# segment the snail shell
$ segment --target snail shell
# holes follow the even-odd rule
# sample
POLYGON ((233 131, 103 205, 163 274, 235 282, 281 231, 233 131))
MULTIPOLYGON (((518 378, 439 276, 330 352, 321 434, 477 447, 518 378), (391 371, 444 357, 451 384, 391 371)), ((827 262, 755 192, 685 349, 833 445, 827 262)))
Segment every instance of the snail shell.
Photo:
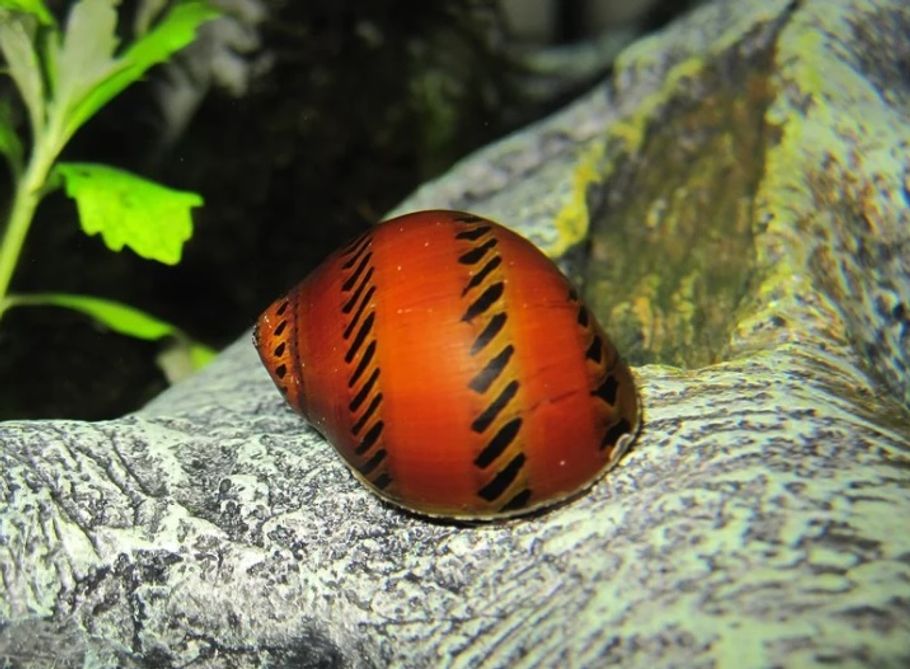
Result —
POLYGON ((254 339, 263 363, 288 402, 329 439, 356 476, 385 500, 425 515, 477 519, 517 515, 559 502, 587 488, 618 461, 633 440, 639 418, 637 395, 630 372, 596 320, 555 265, 526 239, 495 223, 460 211, 421 211, 380 223, 330 256, 304 280, 265 310, 256 323, 254 339))

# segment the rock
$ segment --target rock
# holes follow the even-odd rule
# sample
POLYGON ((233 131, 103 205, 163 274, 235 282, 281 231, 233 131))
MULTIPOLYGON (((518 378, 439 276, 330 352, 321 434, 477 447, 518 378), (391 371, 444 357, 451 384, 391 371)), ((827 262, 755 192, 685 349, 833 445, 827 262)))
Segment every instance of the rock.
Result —
POLYGON ((611 81, 561 113, 479 152, 407 200, 399 209, 461 207, 515 226, 586 278, 587 294, 636 368, 646 421, 634 450, 589 495, 537 517, 473 527, 427 521, 385 506, 353 479, 328 446, 284 405, 244 336, 203 373, 176 385, 139 413, 105 423, 25 422, 0 424, 1 490, 7 507, 0 516, 1 659, 14 666, 449 666, 901 666, 910 663, 910 374, 910 152, 910 82, 901 73, 910 59, 910 9, 900 0, 712 3, 623 52, 611 81), (576 251, 588 243, 589 263, 576 251))

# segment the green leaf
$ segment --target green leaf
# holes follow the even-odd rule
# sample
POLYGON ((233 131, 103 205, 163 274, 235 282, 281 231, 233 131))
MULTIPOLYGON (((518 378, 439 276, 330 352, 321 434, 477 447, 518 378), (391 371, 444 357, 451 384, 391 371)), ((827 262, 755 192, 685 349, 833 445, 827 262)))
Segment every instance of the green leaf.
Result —
POLYGON ((156 340, 166 336, 182 334, 180 330, 171 324, 159 319, 131 306, 111 300, 85 295, 62 293, 43 293, 10 295, 9 299, 13 306, 27 306, 46 305, 63 307, 82 312, 103 324, 115 332, 143 340, 156 340))
POLYGON ((85 314, 117 333, 143 340, 153 341, 168 337, 174 337, 179 348, 187 351, 187 357, 192 369, 198 369, 209 363, 216 354, 214 350, 190 338, 179 328, 136 308, 116 301, 85 295, 62 293, 44 293, 40 294, 10 294, 5 301, 6 308, 17 306, 55 306, 72 309, 85 314))
POLYGON ((82 227, 88 236, 101 232, 104 243, 113 251, 119 251, 127 245, 142 257, 173 265, 180 261, 183 244, 192 236, 191 208, 201 206, 204 200, 196 193, 174 190, 124 171, 103 165, 84 163, 59 163, 54 170, 64 179, 67 194, 76 200, 82 227))
POLYGON ((66 140, 105 104, 142 76, 152 66, 165 61, 174 53, 192 42, 198 26, 220 14, 205 2, 197 0, 188 0, 178 3, 158 24, 128 47, 121 57, 113 58, 117 43, 115 32, 116 17, 112 7, 112 0, 81 0, 71 12, 64 41, 58 56, 58 85, 59 95, 55 95, 57 104, 65 105, 66 114, 63 135, 66 140))
POLYGON ((20 92, 28 112, 34 138, 40 137, 44 127, 45 113, 44 90, 40 65, 33 46, 32 34, 27 25, 27 17, 18 16, 5 12, 0 12, 0 46, 7 64, 9 73, 20 92))
POLYGON ((21 142, 15 130, 11 105, 9 99, 0 99, 0 151, 8 160, 13 176, 17 181, 22 171, 22 166, 23 150, 21 142))
POLYGON ((50 25, 54 23, 54 19, 42 0, 0 0, 0 9, 7 9, 13 11, 29 13, 37 17, 38 21, 43 25, 50 25))
POLYGON ((190 346, 190 359, 194 369, 199 369, 209 364, 214 359, 217 353, 214 349, 194 341, 190 346))
POLYGON ((171 345, 156 356, 156 361, 170 383, 175 383, 207 365, 215 357, 216 353, 213 349, 182 337, 177 337, 172 340, 171 345))
POLYGON ((81 0, 72 7, 67 18, 62 41, 57 47, 57 89, 53 91, 54 102, 63 105, 68 117, 72 112, 72 107, 87 96, 100 80, 108 76, 118 66, 112 57, 119 42, 116 34, 117 16, 114 0, 81 0))

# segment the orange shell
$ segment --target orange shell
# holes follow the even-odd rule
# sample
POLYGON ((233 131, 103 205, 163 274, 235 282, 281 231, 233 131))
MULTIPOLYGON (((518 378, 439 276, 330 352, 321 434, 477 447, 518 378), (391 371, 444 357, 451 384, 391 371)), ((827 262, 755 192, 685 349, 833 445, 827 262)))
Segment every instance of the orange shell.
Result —
POLYGON ((617 462, 633 440, 640 416, 632 375, 595 319, 554 264, 528 241, 496 223, 458 211, 422 211, 383 222, 334 253, 286 295, 274 302, 258 319, 254 337, 261 358, 284 397, 332 443, 356 475, 385 500, 423 514, 459 518, 493 518, 520 514, 561 501, 587 488, 617 462))

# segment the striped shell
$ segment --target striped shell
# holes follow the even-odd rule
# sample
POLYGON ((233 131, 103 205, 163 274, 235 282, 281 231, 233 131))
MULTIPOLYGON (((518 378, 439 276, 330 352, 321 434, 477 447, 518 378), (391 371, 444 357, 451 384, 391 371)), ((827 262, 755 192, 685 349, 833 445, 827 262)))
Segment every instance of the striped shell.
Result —
POLYGON ((254 337, 261 359, 288 402, 329 439, 357 477, 388 501, 425 515, 470 519, 517 515, 564 500, 587 488, 618 461, 631 443, 638 425, 639 408, 632 376, 598 323, 554 264, 526 240, 502 226, 468 213, 424 210, 382 223, 333 254, 290 292, 273 303, 258 319, 254 337))

